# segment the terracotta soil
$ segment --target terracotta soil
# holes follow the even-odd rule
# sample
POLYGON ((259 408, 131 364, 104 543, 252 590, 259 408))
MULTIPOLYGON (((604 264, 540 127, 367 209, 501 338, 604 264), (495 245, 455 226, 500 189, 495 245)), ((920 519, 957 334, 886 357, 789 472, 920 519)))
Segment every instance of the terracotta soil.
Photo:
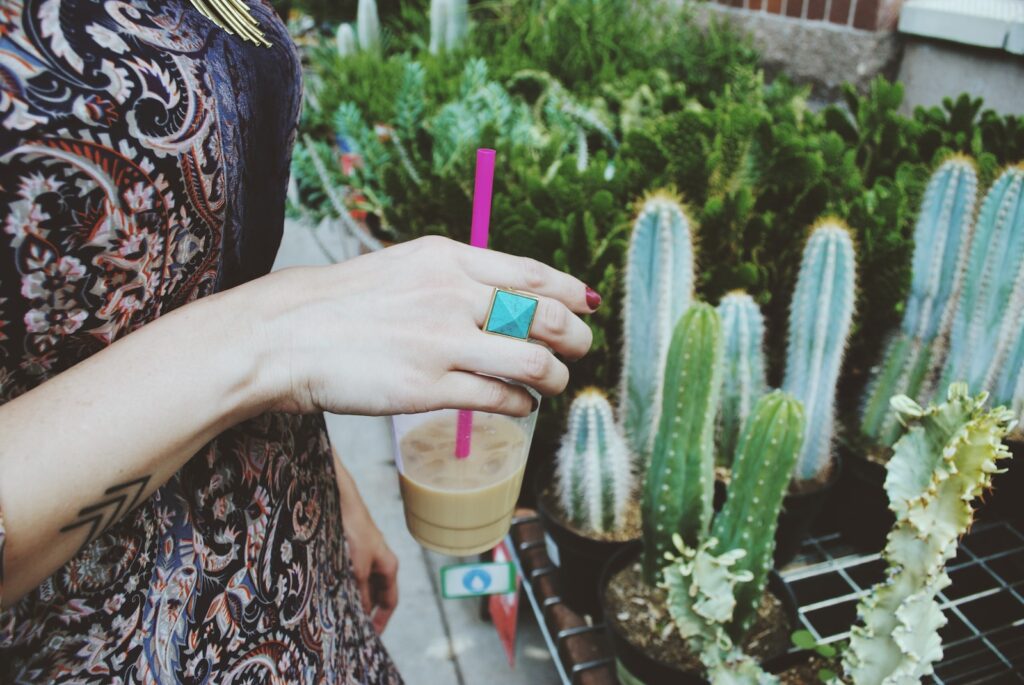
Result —
POLYGON ((580 529, 568 520, 561 505, 552 488, 548 487, 541 491, 539 496, 550 515, 565 527, 581 536, 604 542, 625 542, 637 539, 641 534, 641 516, 638 498, 631 498, 625 516, 625 523, 621 530, 613 531, 606 533, 580 529))
MULTIPOLYGON (((703 671, 699 659, 690 650, 672 623, 666 607, 667 590, 647 586, 642 580, 640 563, 636 562, 628 566, 613 577, 605 591, 609 623, 648 656, 690 672, 703 671)), ((779 656, 787 651, 790 645, 791 623, 781 601, 769 592, 765 592, 754 624, 743 644, 744 651, 759 661, 779 656)))

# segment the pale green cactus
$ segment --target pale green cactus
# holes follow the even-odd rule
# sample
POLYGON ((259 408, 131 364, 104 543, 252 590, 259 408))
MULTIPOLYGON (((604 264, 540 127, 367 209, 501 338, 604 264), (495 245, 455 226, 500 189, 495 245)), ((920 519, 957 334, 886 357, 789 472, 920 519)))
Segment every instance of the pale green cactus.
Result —
POLYGON ((568 427, 557 455, 556 464, 559 497, 563 510, 574 525, 579 529, 604 533, 622 530, 633 491, 633 480, 631 456, 614 420, 611 406, 605 394, 596 388, 589 388, 580 392, 571 405, 568 418, 568 427))
POLYGON ((430 7, 430 35, 429 50, 431 54, 437 54, 443 51, 456 49, 462 42, 468 32, 468 15, 467 0, 431 0, 430 7))
POLYGON ((381 30, 376 0, 359 0, 357 12, 356 29, 359 45, 362 50, 376 54, 381 54, 381 30))
POLYGON ((861 431, 878 444, 891 446, 901 432, 895 414, 889 410, 889 398, 902 394, 922 400, 931 394, 927 386, 928 376, 941 367, 945 353, 945 339, 949 332, 973 231, 977 189, 977 173, 972 159, 957 154, 944 162, 933 174, 928 184, 915 228, 912 282, 900 329, 889 342, 881 365, 868 388, 861 417, 861 431))
POLYGON ((718 463, 730 467, 742 428, 757 401, 767 390, 764 354, 764 318, 756 302, 746 293, 737 290, 723 297, 717 308, 722 321, 724 344, 724 376, 718 420, 718 463))
POLYGON ((950 385, 945 403, 925 409, 906 396, 893 397, 892 405, 909 429, 895 445, 885 485, 896 521, 882 556, 889 564, 886 580, 874 586, 857 607, 860 624, 854 627, 842 662, 847 678, 857 685, 916 683, 933 672, 933 664, 942 658, 942 645, 938 630, 947 622, 935 599, 938 593, 951 583, 944 566, 956 553, 958 540, 969 528, 973 519, 973 503, 990 485, 999 460, 1011 456, 1001 441, 1013 425, 1013 414, 1003 407, 985 410, 986 394, 971 397, 964 383, 950 385))
POLYGON ((350 23, 343 23, 339 25, 336 34, 336 48, 339 55, 343 57, 349 56, 358 52, 358 43, 354 29, 350 23))
POLYGON ((643 204, 634 226, 629 246, 625 270, 624 331, 623 367, 619 403, 619 416, 627 442, 636 459, 638 470, 645 471, 653 448, 661 410, 665 366, 674 329, 680 318, 692 302, 694 287, 694 253, 690 219, 678 199, 667 193, 652 194, 643 204))

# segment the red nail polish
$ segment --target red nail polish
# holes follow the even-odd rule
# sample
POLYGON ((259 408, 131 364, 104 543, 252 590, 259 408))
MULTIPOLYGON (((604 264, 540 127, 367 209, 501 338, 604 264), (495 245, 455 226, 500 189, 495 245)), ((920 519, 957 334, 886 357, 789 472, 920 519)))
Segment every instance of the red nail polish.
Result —
POLYGON ((593 311, 597 309, 602 302, 602 298, 600 294, 588 286, 586 289, 586 301, 589 308, 593 311))

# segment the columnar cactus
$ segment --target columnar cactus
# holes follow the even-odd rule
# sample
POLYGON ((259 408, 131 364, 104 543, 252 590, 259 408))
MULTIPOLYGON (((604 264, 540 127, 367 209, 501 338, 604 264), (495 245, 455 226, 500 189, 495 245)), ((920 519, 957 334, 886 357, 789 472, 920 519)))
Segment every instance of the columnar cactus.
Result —
POLYGON ((958 540, 969 528, 973 518, 972 502, 991 484, 991 476, 997 469, 997 461, 1010 455, 1001 441, 1011 427, 1013 414, 1004 408, 984 409, 985 394, 971 398, 964 383, 950 385, 946 403, 924 409, 905 395, 894 398, 891 404, 910 429, 895 445, 885 485, 897 521, 882 555, 889 564, 887 579, 873 587, 857 606, 860 625, 854 626, 843 663, 846 676, 857 685, 889 683, 916 683, 933 672, 933 664, 943 656, 938 630, 947 622, 935 598, 951 582, 945 571, 946 562, 956 554, 958 540))
POLYGON ((862 432, 879 444, 889 446, 898 438, 900 428, 894 414, 889 411, 889 398, 901 394, 920 399, 929 394, 923 386, 927 376, 943 363, 945 340, 952 323, 956 300, 973 230, 977 188, 977 172, 971 158, 957 155, 944 162, 933 174, 928 184, 914 234, 915 245, 911 287, 900 329, 888 344, 883 363, 869 387, 862 414, 862 432))
POLYGON ((569 410, 568 427, 557 456, 557 472, 559 497, 564 511, 574 525, 583 530, 608 533, 622 528, 633 488, 633 479, 630 455, 613 417, 612 409, 604 393, 593 387, 582 391, 574 400, 569 410))
POLYGON ((750 572, 752 579, 737 586, 735 596, 737 603, 728 631, 736 642, 753 624, 773 561, 775 534, 778 517, 804 437, 805 423, 804 410, 800 402, 791 395, 777 390, 759 400, 745 424, 733 461, 733 472, 725 504, 714 520, 710 537, 718 541, 718 550, 725 552, 741 549, 747 553, 733 566, 736 572, 750 572))
POLYGON ((825 478, 831 468, 836 386, 853 316, 855 293, 855 261, 853 245, 848 228, 839 220, 825 219, 815 227, 805 249, 790 312, 786 370, 783 388, 802 402, 806 413, 806 434, 794 476, 799 481, 813 481, 825 478))
POLYGON ((345 57, 358 52, 358 43, 355 32, 351 24, 347 23, 343 23, 339 25, 336 34, 336 47, 340 56, 345 57))
POLYGON ((1024 308, 1024 271, 1020 268, 1024 258, 1024 165, 1006 169, 987 193, 979 212, 950 336, 949 352, 943 375, 943 382, 965 381, 972 390, 993 389, 999 372, 1020 334, 1015 319, 1024 308))
POLYGON ((431 54, 437 54, 444 50, 451 50, 457 48, 464 38, 468 31, 467 0, 431 0, 430 9, 430 37, 429 50, 431 54))
POLYGON ((677 322, 692 301, 694 286, 694 255, 690 219, 677 199, 666 193, 656 193, 646 200, 634 225, 627 256, 624 313, 624 357, 619 415, 627 441, 640 470, 644 470, 653 446, 662 400, 663 372, 671 338, 677 322))
POLYGON ((381 30, 376 0, 359 0, 357 12, 356 28, 359 44, 362 50, 375 53, 380 53, 381 47, 381 30))
POLYGON ((722 342, 719 317, 716 310, 703 302, 689 308, 676 326, 668 353, 662 410, 650 466, 645 481, 642 504, 642 523, 645 552, 643 561, 644 579, 649 584, 657 583, 665 554, 672 550, 672 536, 678 533, 689 547, 696 548, 710 526, 713 509, 714 463, 714 426, 722 377, 722 342))
POLYGON ((730 464, 738 442, 740 432, 755 404, 767 389, 763 348, 764 340, 764 319, 759 307, 748 294, 737 291, 724 296, 717 308, 721 318, 724 342, 724 376, 718 422, 718 461, 726 465, 730 464))

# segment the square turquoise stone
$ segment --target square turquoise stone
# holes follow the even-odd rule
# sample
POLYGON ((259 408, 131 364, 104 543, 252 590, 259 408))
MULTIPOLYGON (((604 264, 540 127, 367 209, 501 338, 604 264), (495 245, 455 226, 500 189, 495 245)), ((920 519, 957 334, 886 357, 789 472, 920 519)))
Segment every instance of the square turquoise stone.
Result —
POLYGON ((531 326, 537 309, 538 301, 534 298, 503 290, 497 290, 485 326, 487 332, 493 333, 524 340, 528 339, 531 326))

